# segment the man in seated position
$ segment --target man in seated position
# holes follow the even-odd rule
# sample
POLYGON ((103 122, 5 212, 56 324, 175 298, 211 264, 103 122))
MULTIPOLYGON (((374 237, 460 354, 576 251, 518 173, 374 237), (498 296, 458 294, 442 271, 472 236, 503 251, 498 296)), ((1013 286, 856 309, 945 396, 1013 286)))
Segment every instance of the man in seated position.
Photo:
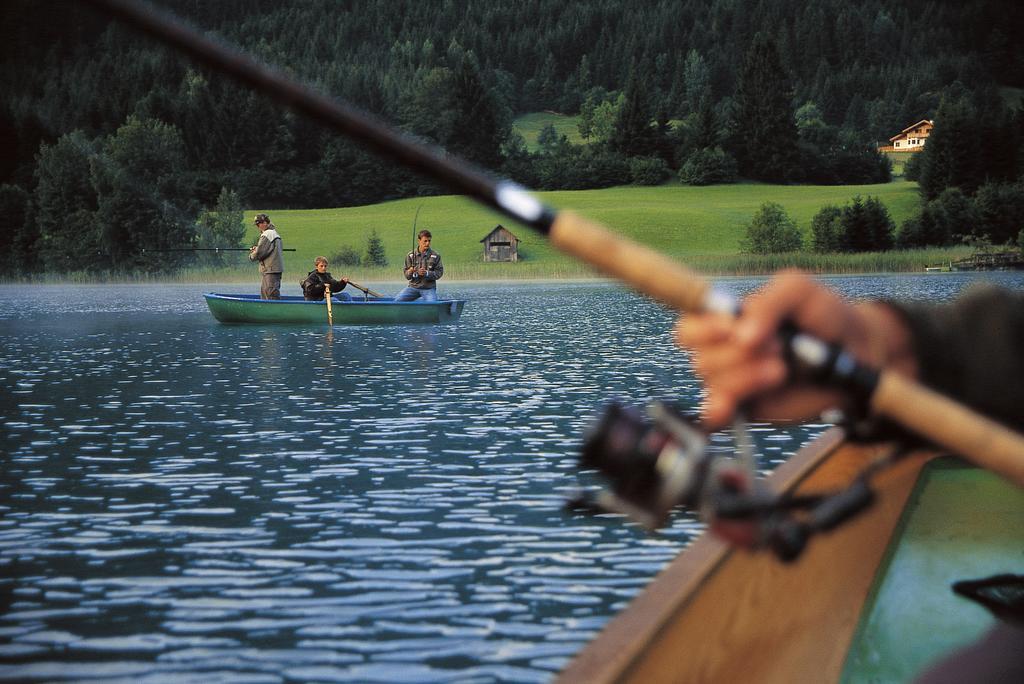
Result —
POLYGON ((428 230, 421 230, 418 234, 418 244, 416 249, 408 253, 405 260, 404 274, 409 283, 395 298, 395 301, 413 301, 419 299, 428 302, 437 301, 436 286, 436 281, 442 277, 444 271, 440 255, 430 248, 432 236, 428 230))
POLYGON ((305 300, 323 300, 325 296, 325 291, 329 287, 332 294, 341 293, 338 299, 345 301, 351 300, 351 296, 347 293, 340 292, 350 283, 348 277, 343 277, 339 280, 335 280, 327 270, 328 262, 324 256, 317 256, 314 261, 315 267, 300 284, 305 300))

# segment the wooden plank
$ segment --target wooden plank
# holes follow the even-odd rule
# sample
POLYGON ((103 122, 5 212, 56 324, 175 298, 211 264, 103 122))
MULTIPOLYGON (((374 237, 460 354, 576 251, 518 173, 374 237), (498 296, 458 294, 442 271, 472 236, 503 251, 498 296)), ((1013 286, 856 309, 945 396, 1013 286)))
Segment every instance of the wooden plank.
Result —
MULTIPOLYGON (((874 575, 922 465, 931 453, 909 458, 874 479, 879 498, 873 507, 831 534, 815 537, 797 563, 783 564, 770 553, 734 550, 705 533, 679 555, 560 675, 559 682, 724 682, 728 681, 789 682, 824 682, 837 680, 874 575)), ((834 429, 779 467, 769 480, 777 491, 826 492, 845 486, 866 464, 881 454, 881 447, 857 446, 841 441, 841 432, 834 429)))

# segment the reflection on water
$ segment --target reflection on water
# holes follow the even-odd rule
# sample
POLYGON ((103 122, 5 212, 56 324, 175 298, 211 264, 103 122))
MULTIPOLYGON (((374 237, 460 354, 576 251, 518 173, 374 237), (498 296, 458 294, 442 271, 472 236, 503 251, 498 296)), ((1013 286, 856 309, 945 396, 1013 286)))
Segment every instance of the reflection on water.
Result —
MULTIPOLYGON (((610 284, 471 286, 452 284, 445 293, 470 300, 459 325, 358 327, 224 326, 212 321, 197 286, 76 288, 55 299, 53 288, 0 288, 0 441, 4 476, 0 482, 0 680, 17 681, 546 681, 701 528, 693 518, 681 514, 663 534, 650 537, 610 516, 596 519, 564 515, 561 502, 577 485, 574 456, 581 432, 608 398, 697 400, 701 390, 670 340, 671 314, 610 284)), ((970 278, 837 278, 835 284, 853 295, 923 294, 930 299, 948 298, 970 278)), ((764 469, 780 462, 825 426, 813 425, 788 431, 754 426, 764 469)), ((722 287, 742 295, 759 281, 723 281, 722 287)), ((715 448, 730 449, 728 435, 715 435, 715 448)))

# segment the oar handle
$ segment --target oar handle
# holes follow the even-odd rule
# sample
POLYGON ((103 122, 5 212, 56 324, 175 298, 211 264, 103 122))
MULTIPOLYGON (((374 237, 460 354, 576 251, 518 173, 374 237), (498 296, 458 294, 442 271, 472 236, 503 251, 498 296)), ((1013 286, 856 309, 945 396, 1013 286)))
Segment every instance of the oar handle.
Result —
POLYGON ((372 296, 380 298, 385 296, 361 285, 349 280, 348 284, 365 293, 372 296))
POLYGON ((882 371, 870 402, 875 411, 926 437, 939 446, 964 456, 977 465, 993 471, 1024 487, 1024 439, 1021 435, 906 377, 890 371, 882 371))
POLYGON ((703 277, 672 259, 649 248, 616 235, 597 223, 581 217, 571 211, 560 211, 554 221, 549 234, 551 242, 559 249, 575 256, 594 266, 604 273, 619 279, 641 292, 679 311, 698 311, 708 308, 712 291, 710 285, 703 277))

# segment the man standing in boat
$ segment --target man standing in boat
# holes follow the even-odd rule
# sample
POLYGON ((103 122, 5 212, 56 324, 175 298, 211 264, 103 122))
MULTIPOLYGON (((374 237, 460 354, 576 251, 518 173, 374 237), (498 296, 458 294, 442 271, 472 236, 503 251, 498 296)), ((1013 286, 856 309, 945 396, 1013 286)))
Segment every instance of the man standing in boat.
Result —
POLYGON ((254 223, 261 233, 257 244, 250 249, 249 261, 259 261, 259 271, 261 275, 261 299, 274 300, 280 299, 280 290, 283 268, 282 241, 274 226, 270 221, 268 214, 260 213, 254 219, 254 223))
POLYGON ((395 297, 395 301, 414 301, 421 298, 427 302, 437 301, 436 286, 436 281, 442 277, 444 271, 440 255, 430 248, 432 236, 428 230, 422 230, 417 234, 418 242, 417 248, 407 254, 405 261, 404 275, 410 283, 395 297))

